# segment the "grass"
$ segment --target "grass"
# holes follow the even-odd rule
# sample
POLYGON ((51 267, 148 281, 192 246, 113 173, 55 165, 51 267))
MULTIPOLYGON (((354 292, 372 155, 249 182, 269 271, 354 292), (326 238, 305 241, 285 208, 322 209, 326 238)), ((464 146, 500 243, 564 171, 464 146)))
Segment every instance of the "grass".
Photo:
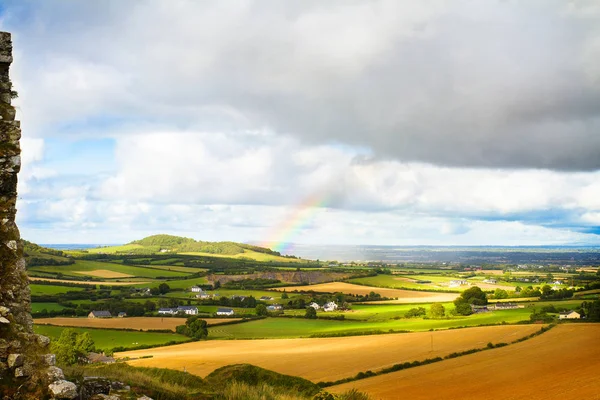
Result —
MULTIPOLYGON (((73 276, 80 277, 86 275, 78 272, 101 270, 106 270, 129 275, 132 277, 151 278, 164 277, 177 277, 188 276, 188 273, 177 271, 172 271, 151 267, 145 267, 133 266, 95 261, 77 260, 74 264, 62 266, 43 266, 31 267, 30 270, 34 272, 49 273, 60 273, 66 276, 73 276)), ((95 276, 91 278, 97 279, 95 276)))
POLYGON ((286 338, 318 336, 340 336, 379 333, 410 331, 425 331, 433 329, 445 329, 483 325, 489 325, 505 323, 516 323, 522 321, 528 321, 532 309, 521 309, 505 310, 472 315, 465 317, 458 317, 439 319, 427 319, 419 318, 391 320, 381 320, 375 319, 366 321, 352 320, 325 320, 321 319, 313 320, 298 318, 270 318, 234 325, 226 325, 209 328, 209 339, 249 339, 272 338, 286 338))
MULTIPOLYGON (((166 282, 171 289, 188 289, 195 285, 203 285, 208 284, 208 280, 204 277, 199 277, 201 278, 196 278, 184 280, 174 280, 166 282)), ((136 287, 154 287, 158 286, 161 282, 151 282, 153 283, 148 283, 133 285, 136 287)))
POLYGON ((432 291, 441 290, 447 291, 460 292, 468 288, 467 286, 454 288, 450 288, 446 286, 439 285, 460 278, 438 276, 434 275, 378 275, 373 277, 357 278, 348 280, 349 283, 353 283, 368 286, 388 288, 399 289, 415 289, 432 291), (423 280, 427 280, 433 283, 418 283, 404 279, 423 280))
MULTIPOLYGON (((105 351, 120 347, 128 349, 144 346, 164 345, 170 342, 184 342, 190 339, 185 336, 176 334, 147 332, 130 331, 106 329, 78 328, 69 328, 74 330, 78 333, 88 332, 94 341, 96 348, 105 351)), ((54 339, 58 338, 63 330, 68 328, 64 327, 41 325, 34 325, 34 329, 35 333, 44 335, 54 339)))
POLYGON ((29 286, 31 291, 31 295, 35 296, 38 295, 51 295, 62 294, 73 291, 81 291, 85 289, 78 287, 65 286, 49 285, 33 284, 32 282, 29 286))
POLYGON ((56 303, 46 302, 47 303, 41 302, 43 303, 32 303, 31 305, 31 309, 32 313, 36 313, 40 312, 45 309, 46 310, 50 312, 51 311, 59 311, 65 309, 63 308, 66 308, 61 305, 56 303))
MULTIPOLYGON (((222 297, 230 297, 234 295, 243 296, 252 296, 257 300, 264 296, 273 297, 274 300, 268 302, 282 302, 281 298, 282 292, 274 291, 255 290, 243 289, 222 289, 220 288, 213 291, 206 291, 210 294, 218 293, 222 297)), ((170 292, 166 294, 166 297, 189 298, 195 298, 196 293, 188 291, 182 292, 178 291, 176 292, 170 292)), ((292 298, 300 296, 300 295, 292 293, 288 293, 289 299, 287 301, 292 298)), ((167 282, 172 289, 171 282, 167 282)), ((190 286, 185 288, 187 289, 194 285, 188 285, 190 286)))

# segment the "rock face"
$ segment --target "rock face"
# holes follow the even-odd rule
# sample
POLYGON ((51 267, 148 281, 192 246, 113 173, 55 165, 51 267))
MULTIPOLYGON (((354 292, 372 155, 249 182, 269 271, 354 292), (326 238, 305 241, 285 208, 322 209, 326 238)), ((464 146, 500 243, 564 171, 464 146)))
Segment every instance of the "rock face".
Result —
POLYGON ((17 175, 21 167, 20 148, 21 131, 19 122, 15 120, 15 110, 10 101, 15 96, 9 76, 9 69, 12 62, 12 43, 10 33, 0 31, 0 393, 0 397, 14 399, 37 399, 45 397, 46 387, 45 365, 42 357, 47 351, 48 342, 33 334, 32 325, 33 321, 30 313, 31 301, 20 234, 15 222, 17 194, 17 175))

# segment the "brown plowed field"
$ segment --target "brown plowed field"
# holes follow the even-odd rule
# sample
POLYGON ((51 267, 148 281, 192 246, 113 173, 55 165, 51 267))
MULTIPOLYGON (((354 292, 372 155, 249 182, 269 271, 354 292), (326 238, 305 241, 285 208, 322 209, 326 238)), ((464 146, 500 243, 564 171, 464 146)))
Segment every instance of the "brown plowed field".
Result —
POLYGON ((300 291, 310 291, 332 293, 338 292, 357 295, 366 295, 372 292, 378 293, 384 297, 398 299, 393 302, 398 303, 441 302, 453 301, 460 293, 426 292, 374 287, 358 285, 342 282, 334 282, 329 283, 301 286, 295 286, 275 289, 281 291, 285 289, 288 293, 295 290, 300 291))
POLYGON ((101 269, 97 269, 99 270, 85 271, 72 271, 74 272, 83 275, 96 277, 109 279, 112 278, 126 278, 133 277, 133 275, 107 270, 101 269))
POLYGON ((368 393, 374 399, 388 400, 397 399, 462 399, 510 400, 523 399, 600 399, 600 381, 597 377, 600 357, 600 324, 571 324, 559 326, 537 337, 517 344, 410 369, 331 387, 326 390, 337 393, 353 388, 368 393))
POLYGON ((165 347, 119 353, 116 357, 129 357, 134 358, 152 355, 152 358, 129 361, 131 365, 168 368, 187 371, 204 377, 217 368, 231 364, 248 363, 285 374, 300 376, 315 382, 336 380, 356 375, 359 371, 374 370, 407 361, 411 361, 446 355, 455 352, 484 346, 489 342, 509 342, 538 330, 541 326, 523 325, 509 326, 479 327, 444 331, 331 338, 285 339, 213 341, 205 341, 165 347))
MULTIPOLYGON (((137 317, 115 318, 79 318, 57 317, 55 318, 45 318, 35 319, 34 323, 40 325, 50 325, 76 327, 99 328, 124 329, 149 330, 163 330, 168 329, 175 331, 176 326, 186 324, 186 318, 179 318, 167 317, 163 318, 157 317, 137 317)), ((207 324, 212 325, 237 320, 230 318, 225 319, 219 318, 206 318, 207 324)))

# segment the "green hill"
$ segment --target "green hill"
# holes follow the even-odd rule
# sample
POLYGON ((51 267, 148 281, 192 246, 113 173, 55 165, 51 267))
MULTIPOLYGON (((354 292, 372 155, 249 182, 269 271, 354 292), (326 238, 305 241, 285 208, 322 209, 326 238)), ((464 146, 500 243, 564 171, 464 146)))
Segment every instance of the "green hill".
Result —
MULTIPOLYGON (((86 250, 85 253, 94 254, 150 255, 163 253, 164 254, 178 254, 209 257, 218 257, 244 259, 262 262, 299 263, 305 263, 306 261, 295 257, 287 256, 281 256, 279 252, 273 251, 267 248, 229 241, 219 242, 196 241, 190 238, 176 236, 163 234, 154 235, 119 246, 112 246, 95 248, 86 250)), ((80 257, 80 254, 75 252, 69 253, 80 257)))
POLYGON ((30 267, 34 266, 57 265, 70 265, 75 262, 72 258, 62 251, 43 247, 26 240, 22 240, 24 251, 24 257, 28 266, 30 267))
POLYGON ((227 241, 223 242, 211 242, 199 241, 189 238, 162 234, 147 237, 143 239, 131 242, 130 245, 140 245, 146 248, 151 248, 154 250, 166 250, 177 253, 192 252, 227 255, 235 255, 244 253, 246 250, 279 256, 280 254, 269 249, 265 248, 227 241))

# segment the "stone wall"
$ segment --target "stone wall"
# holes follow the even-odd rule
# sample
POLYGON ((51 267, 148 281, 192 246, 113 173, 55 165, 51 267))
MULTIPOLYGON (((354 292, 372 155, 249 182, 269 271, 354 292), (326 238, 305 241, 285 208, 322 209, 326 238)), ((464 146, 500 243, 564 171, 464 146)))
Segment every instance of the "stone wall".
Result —
POLYGON ((45 398, 48 368, 53 362, 53 357, 45 354, 49 342, 47 338, 33 334, 30 310, 31 299, 19 231, 15 222, 17 193, 17 176, 21 165, 19 140, 21 136, 20 123, 15 120, 15 109, 10 103, 15 94, 9 76, 9 68, 12 61, 12 49, 11 34, 0 31, 0 398, 21 399, 45 398))

